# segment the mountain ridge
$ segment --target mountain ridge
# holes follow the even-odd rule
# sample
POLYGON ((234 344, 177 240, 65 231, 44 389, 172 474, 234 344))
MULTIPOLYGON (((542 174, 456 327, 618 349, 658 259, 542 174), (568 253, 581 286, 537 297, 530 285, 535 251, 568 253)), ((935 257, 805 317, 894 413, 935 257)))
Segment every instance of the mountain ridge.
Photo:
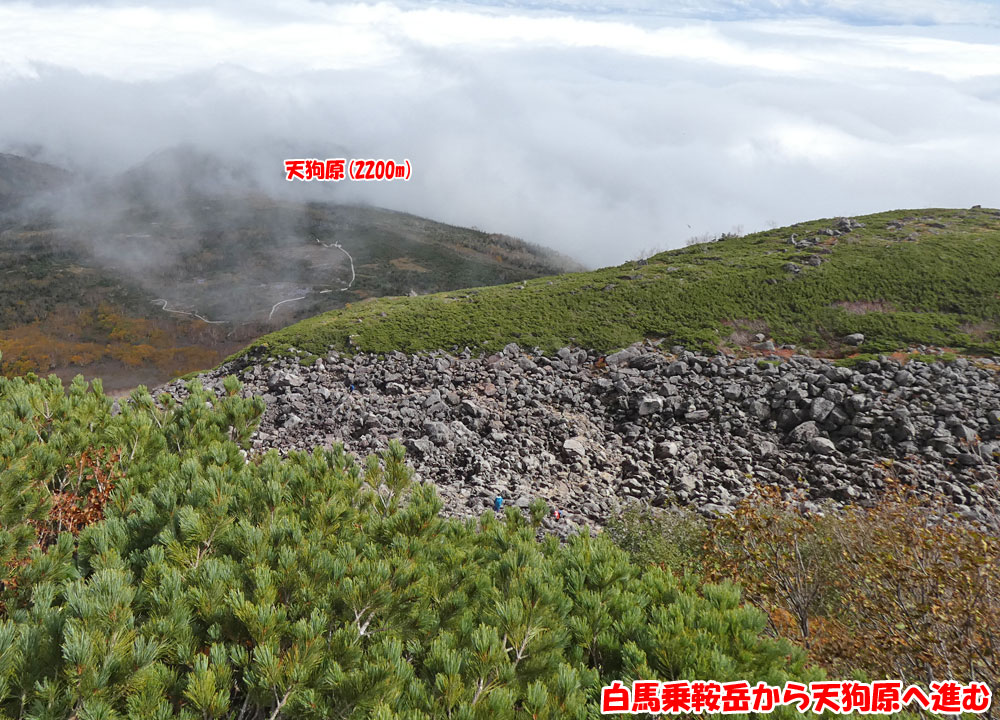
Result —
POLYGON ((1000 211, 979 208, 898 210, 856 218, 821 219, 740 237, 732 235, 609 268, 537 279, 489 288, 472 288, 416 298, 387 298, 314 317, 259 339, 236 356, 261 357, 287 354, 293 349, 320 357, 331 348, 340 352, 410 352, 469 348, 489 355, 511 342, 549 352, 570 345, 607 352, 650 337, 692 349, 774 349, 782 344, 833 357, 859 351, 846 337, 862 335, 861 351, 890 353, 918 343, 996 355, 1000 347, 1000 211))

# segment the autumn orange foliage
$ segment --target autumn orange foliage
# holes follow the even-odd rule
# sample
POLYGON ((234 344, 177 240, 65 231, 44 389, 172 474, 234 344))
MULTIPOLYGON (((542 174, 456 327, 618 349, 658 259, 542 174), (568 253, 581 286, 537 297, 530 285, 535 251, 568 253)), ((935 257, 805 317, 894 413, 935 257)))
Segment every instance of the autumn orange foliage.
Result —
MULTIPOLYGON (((103 519, 105 506, 116 483, 122 476, 118 466, 121 451, 101 447, 86 449, 74 464, 65 466, 66 474, 57 488, 50 488, 50 503, 47 515, 41 520, 27 519, 28 524, 35 530, 35 541, 31 547, 44 550, 55 544, 60 534, 65 531, 77 536, 86 527, 103 519)), ((8 572, 1 585, 10 589, 18 587, 18 570, 30 562, 30 556, 23 556, 6 562, 8 572)))
POLYGON ((829 508, 822 516, 800 512, 798 502, 771 490, 743 503, 732 516, 721 518, 711 526, 702 552, 710 578, 731 578, 744 588, 747 598, 769 615, 773 633, 807 647, 812 657, 836 676, 860 670, 874 678, 889 677, 925 684, 933 680, 985 681, 994 686, 1000 679, 1000 537, 958 518, 943 499, 917 494, 909 487, 893 481, 881 501, 872 507, 829 508))
POLYGON ((37 546, 44 548, 54 543, 60 533, 66 531, 76 535, 85 527, 104 518, 104 508, 120 474, 117 468, 120 457, 120 451, 103 448, 90 448, 82 453, 75 466, 67 465, 68 477, 77 476, 70 489, 61 488, 52 492, 51 505, 47 518, 42 522, 33 522, 37 535, 37 546), (89 486, 89 490, 83 495, 83 488, 89 486))
POLYGON ((52 313, 43 320, 0 332, 0 352, 4 353, 0 371, 7 375, 21 375, 29 372, 44 373, 55 368, 73 366, 82 368, 104 361, 116 361, 128 368, 154 367, 167 374, 178 374, 212 366, 224 355, 214 347, 217 343, 215 337, 204 337, 204 330, 194 322, 164 318, 155 320, 126 316, 109 305, 101 304, 95 311, 61 311, 52 313))

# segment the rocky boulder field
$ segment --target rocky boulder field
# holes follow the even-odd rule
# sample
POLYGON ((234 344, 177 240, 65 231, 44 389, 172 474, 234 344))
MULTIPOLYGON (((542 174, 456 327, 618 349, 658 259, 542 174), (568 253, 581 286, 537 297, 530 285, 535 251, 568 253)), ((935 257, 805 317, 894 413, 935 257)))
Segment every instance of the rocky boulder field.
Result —
MULTIPOLYGON (((726 512, 761 483, 803 490, 807 509, 827 498, 839 503, 875 501, 888 476, 949 496, 966 519, 996 526, 1000 456, 1000 359, 966 358, 928 363, 882 356, 847 367, 803 355, 759 357, 702 356, 674 347, 671 353, 647 342, 606 356, 566 347, 550 358, 510 345, 488 358, 465 353, 329 355, 308 365, 293 358, 261 363, 242 359, 199 377, 205 387, 220 390, 224 376, 237 375, 246 394, 263 396, 268 409, 253 439, 253 452, 303 450, 338 443, 361 456, 384 449, 394 437, 404 443, 418 480, 436 483, 449 516, 476 517, 489 508, 498 494, 520 509, 540 497, 564 516, 546 523, 562 534, 582 525, 599 527, 628 500, 692 506, 707 514, 726 512)), ((183 396, 183 383, 175 382, 158 389, 183 396)))

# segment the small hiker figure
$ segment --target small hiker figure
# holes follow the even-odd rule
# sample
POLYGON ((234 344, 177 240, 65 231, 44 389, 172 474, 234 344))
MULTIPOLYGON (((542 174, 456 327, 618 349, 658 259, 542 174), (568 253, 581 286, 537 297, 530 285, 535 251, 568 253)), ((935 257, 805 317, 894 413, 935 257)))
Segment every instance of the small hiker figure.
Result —
POLYGON ((498 495, 494 500, 493 507, 496 512, 500 512, 504 501, 502 497, 498 495))
POLYGON ((561 511, 557 509, 554 509, 552 513, 552 517, 556 520, 560 520, 562 516, 561 511))

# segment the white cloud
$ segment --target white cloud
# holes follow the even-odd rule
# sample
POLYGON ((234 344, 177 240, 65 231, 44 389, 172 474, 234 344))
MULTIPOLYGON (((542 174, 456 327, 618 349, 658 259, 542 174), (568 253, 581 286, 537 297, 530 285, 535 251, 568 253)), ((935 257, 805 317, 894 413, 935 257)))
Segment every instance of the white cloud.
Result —
POLYGON ((295 3, 298 11, 271 22, 206 8, 154 9, 147 7, 38 7, 22 4, 0 6, 0 65, 26 72, 34 61, 127 80, 158 79, 222 64, 238 64, 260 72, 280 73, 379 66, 401 57, 412 45, 444 50, 487 49, 496 52, 543 47, 565 50, 600 49, 654 59, 683 60, 786 74, 821 75, 848 67, 864 69, 896 69, 940 75, 952 80, 1000 74, 1000 45, 935 38, 928 33, 853 28, 826 20, 766 21, 718 23, 673 21, 653 27, 637 24, 627 15, 619 19, 493 12, 453 6, 407 9, 391 5, 333 5, 295 3))
POLYGON ((281 186, 286 190, 360 199, 445 220, 514 234, 553 246, 593 264, 622 261, 651 246, 676 246, 691 235, 901 206, 999 204, 1000 41, 975 26, 850 25, 874 19, 962 22, 993 19, 991 3, 953 2, 931 5, 883 3, 875 16, 870 5, 845 1, 708 2, 674 6, 680 17, 662 17, 650 3, 551 2, 514 9, 491 4, 323 3, 296 0, 290 3, 168 7, 0 5, 0 143, 41 142, 60 160, 121 167, 171 143, 194 142, 255 160, 277 175, 280 157, 340 154, 411 158, 415 179, 394 185, 281 186))

